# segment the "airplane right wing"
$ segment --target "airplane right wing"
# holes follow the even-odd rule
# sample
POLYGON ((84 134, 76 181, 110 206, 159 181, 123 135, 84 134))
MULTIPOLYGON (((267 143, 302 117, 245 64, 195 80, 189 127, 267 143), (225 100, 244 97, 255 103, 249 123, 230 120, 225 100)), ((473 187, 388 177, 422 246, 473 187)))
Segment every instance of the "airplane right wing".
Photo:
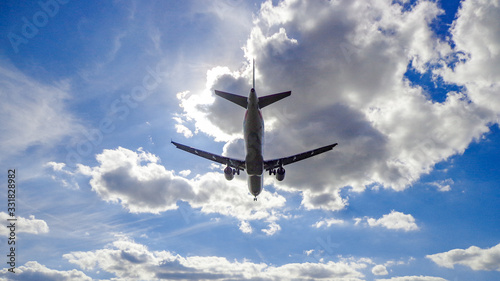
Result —
POLYGON ((227 165, 234 168, 239 170, 243 170, 246 168, 245 161, 230 158, 214 154, 200 150, 172 141, 173 144, 178 148, 185 151, 204 158, 222 164, 227 165))
POLYGON ((314 156, 331 150, 338 144, 336 143, 334 144, 328 145, 323 147, 302 153, 287 157, 265 161, 264 162, 264 169, 267 171, 275 169, 280 167, 286 165, 300 161, 314 156))

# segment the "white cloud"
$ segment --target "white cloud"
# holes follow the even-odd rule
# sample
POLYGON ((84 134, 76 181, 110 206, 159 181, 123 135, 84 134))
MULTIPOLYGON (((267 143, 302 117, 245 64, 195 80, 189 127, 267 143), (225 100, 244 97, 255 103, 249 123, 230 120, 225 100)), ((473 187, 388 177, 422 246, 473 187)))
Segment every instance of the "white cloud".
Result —
POLYGON ((398 261, 390 260, 384 263, 384 266, 389 267, 397 265, 408 265, 413 261, 416 259, 412 257, 409 257, 407 262, 406 262, 402 260, 398 261))
POLYGON ((405 276, 403 277, 393 277, 389 279, 376 279, 376 281, 446 281, 448 280, 439 277, 423 276, 405 276))
POLYGON ((245 221, 241 221, 239 226, 240 230, 244 233, 248 233, 249 234, 253 232, 253 230, 249 222, 245 221))
POLYGON ((74 189, 76 190, 79 189, 79 185, 75 178, 75 173, 67 169, 66 168, 66 163, 47 162, 44 167, 48 167, 52 169, 54 173, 51 176, 52 179, 58 182, 63 186, 67 188, 74 189))
MULTIPOLYGON (((17 221, 13 222, 16 226, 15 233, 25 233, 36 234, 47 233, 49 232, 49 228, 47 224, 44 220, 36 219, 35 220, 35 216, 31 216, 28 218, 17 216, 17 221)), ((0 228, 0 236, 8 236, 10 233, 10 229, 4 226, 0 228)), ((8 214, 4 212, 0 212, 0 221, 8 222, 6 220, 11 218, 8 214)))
POLYGON ((500 91, 500 70, 500 6, 497 0, 469 0, 461 2, 461 6, 451 30, 452 38, 455 44, 454 62, 452 67, 446 67, 436 72, 443 76, 446 81, 467 87, 467 94, 471 101, 476 104, 487 110, 484 114, 492 114, 496 121, 492 120, 490 121, 498 122, 500 104, 500 98, 497 93, 500 91))
POLYGON ((238 72, 219 66, 208 72, 205 90, 179 96, 183 122, 192 122, 198 131, 212 136, 219 141, 231 141, 225 149, 232 151, 240 148, 241 129, 242 109, 214 96, 212 92, 214 88, 246 96, 250 86, 252 57, 257 59, 257 92, 261 95, 292 89, 292 96, 262 111, 267 125, 265 148, 266 157, 278 157, 300 152, 333 142, 340 143, 333 152, 286 167, 288 171, 284 182, 275 184, 278 189, 297 192, 302 191, 302 205, 307 209, 339 210, 346 206, 347 200, 340 197, 340 188, 350 187, 355 191, 363 191, 367 185, 374 184, 402 191, 434 168, 435 164, 465 150, 472 141, 480 139, 492 122, 497 122, 498 108, 479 102, 493 96, 499 86, 495 71, 490 75, 483 75, 489 88, 474 88, 473 78, 462 79, 468 72, 459 69, 471 67, 479 70, 484 62, 493 71, 498 67, 496 49, 499 41, 496 35, 474 42, 466 42, 462 26, 479 27, 489 34, 496 34, 497 7, 491 7, 491 11, 483 11, 479 21, 471 16, 474 7, 481 4, 479 0, 466 2, 454 27, 453 40, 459 40, 454 51, 449 43, 440 41, 430 27, 431 22, 442 12, 435 1, 419 1, 409 10, 404 10, 399 4, 388 1, 370 1, 365 5, 354 5, 350 2, 328 1, 281 1, 275 7, 270 0, 262 5, 249 38, 244 48, 247 63, 238 72), (410 65, 420 72, 434 71, 435 76, 443 75, 446 81, 463 85, 458 81, 470 81, 461 93, 450 92, 444 102, 434 102, 422 88, 409 83, 404 75, 410 65), (442 65, 461 49, 474 53, 482 41, 486 42, 493 60, 467 60, 458 64, 454 71, 442 65))
POLYGON ((388 272, 385 266, 383 265, 377 265, 372 268, 372 273, 375 275, 388 275, 388 272))
POLYGON ((500 271, 500 243, 492 248, 484 249, 474 246, 472 246, 467 249, 456 249, 446 252, 425 256, 440 266, 453 269, 456 264, 467 266, 474 270, 479 270, 500 271))
POLYGON ((445 192, 450 191, 451 189, 451 185, 455 183, 454 182, 452 179, 445 179, 447 180, 442 180, 429 183, 429 185, 431 185, 437 187, 438 191, 445 192))
POLYGON ((310 250, 304 251, 304 253, 308 256, 309 256, 316 250, 312 249, 310 250))
POLYGON ((0 105, 0 120, 2 120, 0 127, 0 149, 2 157, 21 152, 34 145, 39 145, 51 147, 58 141, 64 137, 76 132, 81 126, 77 123, 75 119, 65 108, 65 101, 69 99, 68 90, 69 87, 67 83, 63 82, 52 85, 46 85, 38 82, 31 78, 26 76, 12 66, 8 66, 2 60, 0 67, 0 82, 1 86, 0 97, 2 101, 0 105))
POLYGON ((420 229, 417 225, 413 216, 409 214, 406 214, 392 210, 391 213, 381 216, 383 217, 378 219, 370 218, 366 218, 368 225, 372 227, 379 226, 385 227, 385 228, 389 229, 409 231, 414 231, 420 229))
POLYGON ((182 279, 196 279, 225 280, 229 279, 248 280, 259 278, 259 280, 287 280, 298 279, 333 280, 361 280, 364 276, 359 270, 366 268, 366 264, 360 261, 316 263, 293 263, 280 266, 275 266, 264 263, 254 263, 248 260, 240 261, 230 261, 223 257, 209 256, 190 256, 186 257, 167 251, 151 251, 146 246, 137 243, 125 237, 122 237, 104 249, 85 252, 74 252, 63 255, 69 262, 77 265, 84 270, 97 270, 114 274, 118 279, 137 280, 182 279))
POLYGON ((50 167, 55 171, 63 171, 63 168, 66 166, 65 163, 64 163, 49 162, 45 164, 47 165, 45 166, 50 167))
POLYGON ((271 222, 268 226, 268 228, 266 229, 262 229, 262 233, 263 231, 266 235, 271 236, 275 234, 279 231, 281 230, 281 226, 279 225, 275 222, 271 222))
POLYGON ((207 76, 206 89, 199 94, 194 94, 187 91, 176 94, 179 101, 179 106, 183 109, 184 113, 172 118, 178 123, 176 126, 178 132, 189 136, 187 129, 183 124, 190 121, 193 122, 197 132, 200 131, 214 137, 216 141, 228 141, 235 138, 242 137, 242 128, 241 122, 235 123, 235 116, 243 116, 244 110, 237 106, 230 105, 227 101, 215 98, 211 92, 211 88, 216 88, 216 82, 220 80, 226 80, 240 87, 244 85, 246 86, 248 81, 241 76, 239 72, 232 72, 226 67, 215 67, 207 72, 207 76), (215 110, 218 114, 212 114, 215 110), (217 106, 217 109, 212 108, 217 106))
POLYGON ((189 138, 193 136, 193 132, 185 126, 180 124, 175 124, 176 132, 182 134, 185 138, 189 138))
POLYGON ((339 224, 343 224, 344 222, 343 220, 339 219, 332 218, 328 219, 328 218, 319 221, 312 225, 314 227, 318 228, 325 227, 327 228, 335 224, 337 225, 339 224))
POLYGON ((180 175, 184 177, 186 177, 191 174, 191 171, 189 170, 183 170, 179 172, 180 175))
POLYGON ((61 271, 47 268, 46 266, 42 265, 35 261, 29 261, 24 265, 17 267, 14 274, 10 272, 5 268, 0 271, 0 276, 4 276, 8 278, 7 280, 46 280, 69 281, 92 281, 93 279, 89 277, 82 272, 74 269, 66 271, 61 271))
MULTIPOLYGON (((340 210, 344 208, 347 204, 347 200, 340 197, 340 189, 338 189, 330 193, 316 192, 312 192, 309 190, 304 190, 302 193, 303 197, 302 204, 307 210, 318 208, 329 210, 340 210)), ((294 188, 289 188, 284 185, 280 187, 291 192, 294 188)))
POLYGON ((79 165, 79 171, 91 177, 90 183, 94 191, 104 200, 110 202, 120 203, 131 212, 136 213, 141 213, 145 212, 156 213, 177 208, 176 201, 194 197, 194 191, 187 180, 181 177, 174 175, 173 171, 168 171, 162 166, 158 164, 159 158, 140 149, 136 152, 120 147, 115 150, 105 150, 100 154, 95 157, 101 166, 92 168, 79 165))
MULTIPOLYGON (((179 208, 176 203, 180 200, 187 202, 194 208, 199 208, 204 213, 216 213, 237 218, 242 221, 269 219, 274 220, 271 228, 265 233, 274 234, 279 229, 279 225, 274 222, 277 218, 277 214, 273 211, 283 206, 286 200, 283 196, 265 191, 259 196, 260 200, 256 204, 246 189, 247 183, 241 178, 236 178, 232 181, 226 181, 221 172, 212 172, 197 176, 189 180, 181 176, 176 175, 174 171, 166 170, 164 166, 160 165, 158 157, 141 149, 133 151, 120 147, 114 150, 107 149, 95 157, 100 164, 95 167, 90 167, 79 165, 77 169, 80 173, 91 177, 90 182, 92 188, 103 200, 120 204, 132 213, 158 213, 179 208)), ((240 229, 248 231, 248 227, 242 222, 240 229)))

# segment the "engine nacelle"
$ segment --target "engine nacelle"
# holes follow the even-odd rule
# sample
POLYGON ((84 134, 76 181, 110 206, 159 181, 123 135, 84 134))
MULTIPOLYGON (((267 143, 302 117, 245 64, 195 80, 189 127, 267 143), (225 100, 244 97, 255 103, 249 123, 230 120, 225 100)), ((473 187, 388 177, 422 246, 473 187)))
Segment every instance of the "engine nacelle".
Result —
POLYGON ((277 169, 276 174, 276 179, 279 181, 283 181, 285 177, 285 169, 282 167, 281 167, 277 169))
POLYGON ((233 179, 234 177, 234 172, 232 168, 228 166, 224 169, 224 174, 225 178, 229 181, 233 179))

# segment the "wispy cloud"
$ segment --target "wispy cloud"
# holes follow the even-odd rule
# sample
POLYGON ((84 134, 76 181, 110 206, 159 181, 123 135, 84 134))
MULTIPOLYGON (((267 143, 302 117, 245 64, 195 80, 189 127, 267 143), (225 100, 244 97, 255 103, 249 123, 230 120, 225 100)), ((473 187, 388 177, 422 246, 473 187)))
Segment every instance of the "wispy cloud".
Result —
POLYGON ((426 276, 402 276, 400 277, 393 277, 389 279, 376 279, 376 281, 447 281, 446 279, 438 277, 426 276))
POLYGON ((0 105, 0 117, 2 121, 0 125, 0 149, 2 158, 14 154, 23 152, 31 146, 41 146, 47 149, 53 147, 63 139, 78 131, 82 127, 77 120, 69 111, 65 102, 70 98, 69 91, 69 84, 64 81, 52 84, 41 83, 25 75, 13 66, 3 63, 0 66, 0 82, 2 89, 0 96, 3 101, 0 105))
POLYGON ((327 228, 333 225, 339 225, 344 224, 344 220, 332 218, 328 218, 321 220, 312 225, 314 227, 318 228, 325 227, 327 228))
POLYGON ((446 192, 451 190, 451 185, 455 184, 453 183, 455 182, 451 179, 445 179, 447 180, 443 180, 427 183, 430 185, 434 186, 439 190, 437 191, 446 192))

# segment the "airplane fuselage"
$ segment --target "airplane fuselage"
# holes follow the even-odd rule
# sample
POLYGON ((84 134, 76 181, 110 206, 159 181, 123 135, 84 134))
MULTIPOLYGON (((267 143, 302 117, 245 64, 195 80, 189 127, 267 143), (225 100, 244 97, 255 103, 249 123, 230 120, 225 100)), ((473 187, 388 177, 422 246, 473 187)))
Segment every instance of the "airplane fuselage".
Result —
POLYGON ((264 168, 263 151, 262 146, 263 148, 264 123, 261 112, 259 107, 258 98, 254 89, 252 88, 249 96, 247 109, 244 120, 244 136, 246 152, 245 160, 248 178, 248 189, 252 195, 257 196, 261 193, 263 184, 263 174, 264 168))

